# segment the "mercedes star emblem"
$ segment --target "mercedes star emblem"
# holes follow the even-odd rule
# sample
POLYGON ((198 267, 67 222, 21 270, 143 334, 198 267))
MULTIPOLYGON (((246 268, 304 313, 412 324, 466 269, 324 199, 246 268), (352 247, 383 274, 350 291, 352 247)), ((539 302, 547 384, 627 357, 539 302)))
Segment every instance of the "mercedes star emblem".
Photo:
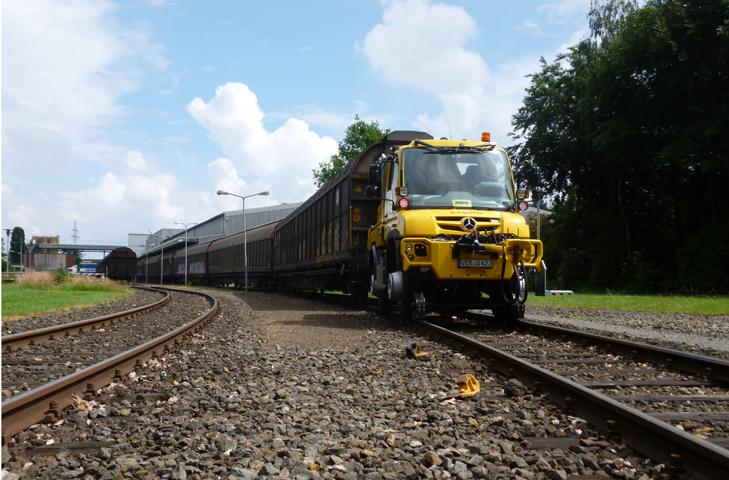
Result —
POLYGON ((476 227, 477 223, 475 219, 471 217, 468 217, 463 219, 461 223, 466 230, 474 230, 476 227))

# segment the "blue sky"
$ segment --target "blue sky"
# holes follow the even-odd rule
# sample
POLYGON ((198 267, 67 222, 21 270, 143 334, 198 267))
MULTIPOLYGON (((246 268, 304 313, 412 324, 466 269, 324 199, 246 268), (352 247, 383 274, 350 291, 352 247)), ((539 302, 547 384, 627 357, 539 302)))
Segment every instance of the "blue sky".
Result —
POLYGON ((421 129, 438 136, 473 137, 489 129, 500 144, 507 146, 510 118, 519 106, 529 73, 536 71, 541 55, 548 59, 586 35, 588 0, 511 1, 450 1, 406 0, 364 1, 192 2, 156 0, 99 1, 10 0, 2 3, 3 188, 2 227, 23 226, 28 234, 58 234, 68 242, 74 220, 78 221, 82 241, 124 243, 128 232, 145 232, 173 226, 175 221, 200 221, 225 209, 238 208, 236 200, 214 196, 216 188, 249 193, 269 188, 271 197, 251 199, 249 206, 304 200, 313 191, 310 170, 335 151, 337 142, 355 114, 391 129, 421 129))

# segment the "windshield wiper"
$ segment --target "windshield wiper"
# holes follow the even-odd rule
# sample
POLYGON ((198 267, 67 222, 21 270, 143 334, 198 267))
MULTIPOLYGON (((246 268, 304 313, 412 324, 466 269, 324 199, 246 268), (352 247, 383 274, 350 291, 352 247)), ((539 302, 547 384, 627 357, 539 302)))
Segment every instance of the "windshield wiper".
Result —
POLYGON ((418 145, 423 147, 430 152, 437 152, 439 151, 438 147, 433 146, 420 140, 415 139, 417 140, 414 140, 415 145, 418 145))

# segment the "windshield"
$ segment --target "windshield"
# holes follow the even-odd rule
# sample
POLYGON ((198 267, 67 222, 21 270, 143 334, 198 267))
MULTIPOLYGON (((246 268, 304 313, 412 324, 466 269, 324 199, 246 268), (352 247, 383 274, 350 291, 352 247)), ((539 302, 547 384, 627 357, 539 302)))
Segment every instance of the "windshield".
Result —
POLYGON ((480 207, 485 208, 508 209, 514 204, 512 185, 508 159, 504 152, 496 150, 470 151, 447 150, 440 151, 411 148, 404 151, 404 184, 407 188, 408 196, 411 206, 434 206, 463 208, 480 207))

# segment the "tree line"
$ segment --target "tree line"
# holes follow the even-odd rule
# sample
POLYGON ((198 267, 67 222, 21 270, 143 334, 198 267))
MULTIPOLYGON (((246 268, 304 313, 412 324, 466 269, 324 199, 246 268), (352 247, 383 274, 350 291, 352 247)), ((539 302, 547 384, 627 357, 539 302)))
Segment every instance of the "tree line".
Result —
POLYGON ((554 212, 542 230, 548 267, 553 286, 599 290, 712 293, 729 292, 729 197, 726 192, 729 181, 729 0, 650 0, 641 5, 631 1, 592 2, 589 36, 549 63, 542 58, 540 70, 533 74, 522 106, 513 118, 515 144, 511 150, 519 182, 550 204, 554 212))

